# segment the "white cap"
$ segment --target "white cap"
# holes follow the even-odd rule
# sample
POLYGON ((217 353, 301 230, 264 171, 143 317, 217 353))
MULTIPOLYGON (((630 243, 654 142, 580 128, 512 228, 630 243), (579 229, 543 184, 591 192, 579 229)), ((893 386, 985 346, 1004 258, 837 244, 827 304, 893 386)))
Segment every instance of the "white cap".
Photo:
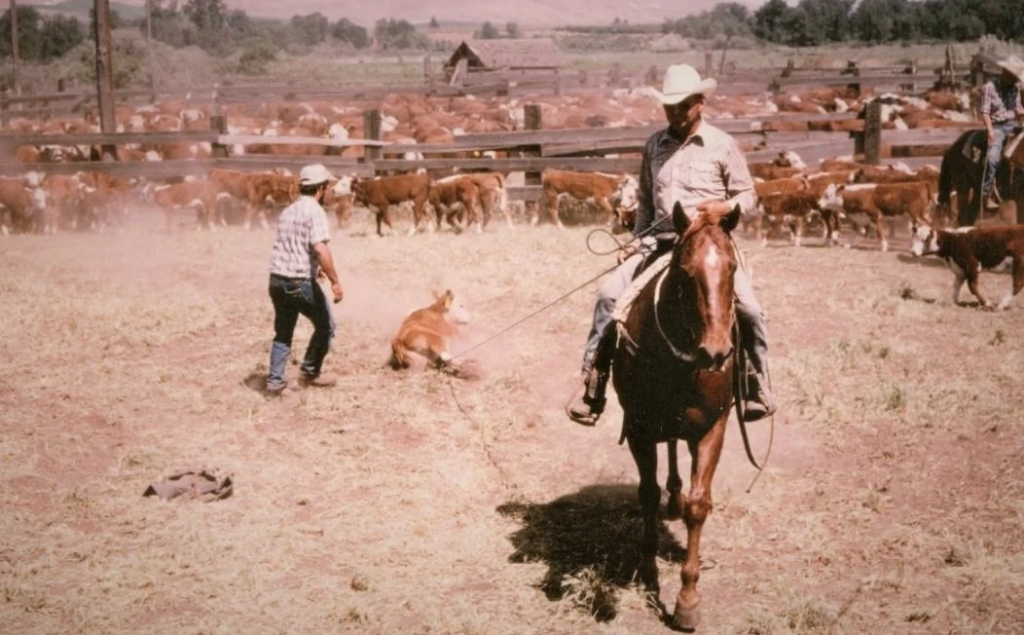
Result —
POLYGON ((307 185, 314 185, 326 182, 335 178, 327 169, 323 164, 311 164, 302 168, 299 175, 299 184, 304 186, 307 185))

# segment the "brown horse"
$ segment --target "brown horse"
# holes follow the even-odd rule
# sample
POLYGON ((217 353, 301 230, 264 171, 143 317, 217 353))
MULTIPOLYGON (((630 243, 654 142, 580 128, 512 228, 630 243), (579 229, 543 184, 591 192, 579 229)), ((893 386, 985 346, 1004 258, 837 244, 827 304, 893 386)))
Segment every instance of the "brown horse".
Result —
MULTIPOLYGON (((957 208, 955 216, 957 226, 973 226, 981 214, 981 186, 987 146, 984 130, 971 129, 964 132, 944 153, 940 170, 938 201, 940 215, 952 217, 951 193, 955 192, 957 196, 957 208)), ((1019 145, 1016 153, 1017 159, 1003 160, 997 173, 996 186, 1002 193, 1009 193, 1007 200, 1015 200, 1019 211, 1024 205, 1024 184, 1020 176, 1020 170, 1024 165, 1024 152, 1019 145), (1017 166, 1017 170, 1010 170, 1008 175, 1005 169, 1007 165, 1017 166)))
POLYGON ((733 275, 738 263, 729 235, 741 217, 738 206, 725 214, 702 214, 691 222, 677 202, 672 218, 679 236, 673 248, 670 266, 643 290, 629 309, 614 352, 613 384, 624 412, 623 431, 640 475, 639 496, 643 518, 642 551, 638 574, 655 600, 659 591, 656 558, 658 543, 657 515, 661 493, 657 480, 657 444, 664 442, 668 445, 669 474, 666 486, 669 494, 666 515, 670 519, 683 518, 687 529, 686 558, 681 571, 682 584, 673 615, 674 626, 691 631, 698 625, 700 599, 696 587, 700 574, 699 545, 703 524, 712 509, 711 484, 723 446, 724 434, 733 399, 735 365, 733 329, 735 319, 733 275), (677 463, 677 441, 685 441, 691 456, 691 486, 688 495, 683 495, 677 463))

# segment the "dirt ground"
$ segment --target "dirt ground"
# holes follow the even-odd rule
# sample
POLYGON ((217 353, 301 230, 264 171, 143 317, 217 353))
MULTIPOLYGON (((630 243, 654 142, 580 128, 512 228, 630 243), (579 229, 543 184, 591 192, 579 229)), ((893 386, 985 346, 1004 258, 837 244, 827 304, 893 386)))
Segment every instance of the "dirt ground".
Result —
MULTIPOLYGON (((593 430, 574 426, 561 411, 575 384, 596 286, 590 285, 495 338, 491 338, 614 264, 611 256, 595 257, 585 249, 586 228, 494 227, 483 234, 377 238, 359 220, 336 233, 333 248, 346 292, 327 369, 341 375, 337 388, 290 391, 283 400, 261 395, 273 327, 266 272, 272 232, 160 232, 158 219, 141 218, 122 235, 14 236, 0 243, 0 633, 371 633, 444 634, 661 633, 667 630, 633 587, 639 536, 636 472, 626 447, 617 445, 621 412, 615 404, 593 430), (476 318, 456 345, 484 376, 463 383, 432 372, 397 373, 387 368, 388 342, 404 314, 447 287, 463 297, 476 318), (143 498, 147 486, 177 471, 201 466, 234 476, 234 496, 218 502, 143 498)), ((755 486, 733 422, 715 485, 715 508, 703 534, 703 632, 751 635, 858 633, 1020 634, 1024 628, 1024 478, 1021 374, 1024 369, 1024 303, 1000 314, 951 304, 952 275, 938 260, 909 258, 905 229, 883 254, 866 238, 850 249, 772 243, 766 248, 740 237, 769 319, 773 383, 780 403, 769 466, 755 486)), ((664 603, 673 606, 686 531, 675 521, 665 525, 659 563, 664 603)), ((1007 274, 984 274, 981 285, 997 300, 1011 285, 1007 274)), ((767 449, 769 424, 754 426, 756 452, 767 449)), ((302 322, 295 341, 301 354, 311 330, 302 322)))

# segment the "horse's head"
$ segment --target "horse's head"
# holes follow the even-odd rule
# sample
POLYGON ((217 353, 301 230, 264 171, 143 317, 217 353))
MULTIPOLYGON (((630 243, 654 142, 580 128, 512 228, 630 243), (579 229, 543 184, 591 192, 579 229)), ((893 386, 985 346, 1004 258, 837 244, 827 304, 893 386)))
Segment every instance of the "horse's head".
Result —
POLYGON ((696 362, 699 367, 715 371, 721 370, 733 352, 732 330, 734 322, 734 275, 738 262, 729 234, 737 225, 741 211, 738 205, 723 213, 702 213, 692 220, 684 212, 678 201, 673 209, 673 223, 680 236, 674 249, 673 267, 685 274, 680 277, 680 295, 682 302, 683 322, 691 332, 696 351, 696 362))

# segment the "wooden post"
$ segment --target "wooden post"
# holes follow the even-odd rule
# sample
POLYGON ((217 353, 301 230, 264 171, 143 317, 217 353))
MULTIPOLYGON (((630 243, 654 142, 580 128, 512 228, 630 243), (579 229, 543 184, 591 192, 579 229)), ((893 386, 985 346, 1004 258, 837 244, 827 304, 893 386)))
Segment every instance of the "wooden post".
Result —
POLYGON ((151 42, 152 38, 152 0, 146 0, 146 40, 151 42))
MULTIPOLYGON (((524 129, 537 131, 542 129, 542 112, 539 104, 526 104, 524 107, 524 129)), ((525 185, 541 185, 541 172, 525 172, 525 185)), ((539 145, 522 151, 521 155, 525 157, 532 156, 539 157, 541 153, 539 145)))
POLYGON ((10 0, 10 15, 12 52, 14 92, 15 97, 21 95, 19 40, 18 13, 16 0, 10 0))
MULTIPOLYGON (((112 134, 116 132, 114 113, 112 55, 112 45, 109 25, 110 19, 109 0, 95 0, 95 29, 97 76, 98 104, 101 132, 105 134, 112 134)), ((116 148, 112 145, 103 145, 101 151, 102 160, 116 160, 116 148)))
POLYGON ((980 87, 985 83, 984 64, 984 60, 980 55, 976 55, 972 60, 971 65, 971 84, 975 87, 980 87))
POLYGON ((556 68, 555 75, 555 79, 554 92, 555 96, 560 97, 564 95, 564 91, 563 78, 556 68))
MULTIPOLYGON (((210 129, 221 135, 227 134, 227 128, 226 117, 222 114, 215 114, 210 117, 210 129)), ((230 154, 228 146, 219 142, 212 143, 211 154, 214 158, 227 158, 230 154)))
MULTIPOLYGON (((381 114, 379 110, 370 110, 364 111, 364 139, 381 141, 381 114)), ((382 147, 373 145, 368 145, 364 147, 364 158, 367 162, 379 160, 382 156, 382 147)))
POLYGON ((881 104, 877 99, 870 102, 867 106, 863 139, 864 162, 870 165, 878 165, 880 161, 881 141, 881 104))
POLYGON ((711 77, 713 73, 713 51, 709 49, 705 51, 704 72, 704 78, 711 77))
POLYGON ((610 82, 609 83, 612 88, 619 88, 622 81, 622 72, 621 63, 615 62, 612 67, 611 72, 610 82))
POLYGON ((795 69, 795 64, 792 58, 788 58, 786 66, 781 73, 779 77, 786 78, 791 76, 795 69))

